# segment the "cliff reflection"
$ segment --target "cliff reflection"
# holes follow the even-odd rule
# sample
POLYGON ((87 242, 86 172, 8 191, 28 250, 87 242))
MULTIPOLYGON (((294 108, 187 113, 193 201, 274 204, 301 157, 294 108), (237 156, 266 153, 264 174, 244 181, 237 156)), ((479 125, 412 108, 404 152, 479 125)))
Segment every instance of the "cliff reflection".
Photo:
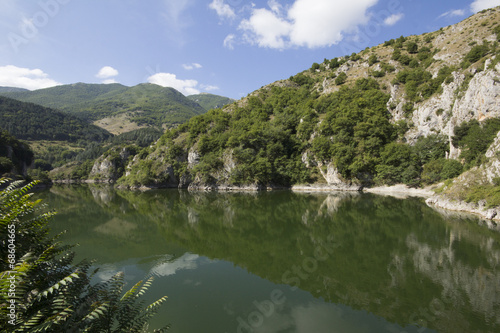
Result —
MULTIPOLYGON (((175 190, 150 191, 145 193, 82 186, 54 188, 44 195, 50 206, 61 207, 56 223, 56 230, 71 229, 69 242, 81 242, 86 257, 96 257, 108 264, 133 254, 136 258, 167 254, 183 267, 191 267, 190 259, 200 256, 228 261, 276 284, 292 288, 297 287, 329 302, 371 312, 403 327, 414 322, 444 332, 453 332, 453 327, 462 327, 469 331, 498 331, 500 327, 500 237, 498 233, 479 227, 474 220, 446 218, 428 207, 419 199, 398 199, 367 194, 349 193, 310 194, 289 192, 253 193, 193 193, 175 190), (433 303, 441 306, 433 311, 433 303), (122 253, 125 245, 128 253, 122 253), (430 315, 421 312, 427 309, 430 315)), ((166 274, 176 267, 156 265, 155 274, 166 274)))

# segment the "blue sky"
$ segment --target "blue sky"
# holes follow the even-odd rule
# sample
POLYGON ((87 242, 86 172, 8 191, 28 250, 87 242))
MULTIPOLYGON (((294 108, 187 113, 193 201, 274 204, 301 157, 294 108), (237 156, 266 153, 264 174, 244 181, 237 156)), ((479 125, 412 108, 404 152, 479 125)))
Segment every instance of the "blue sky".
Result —
POLYGON ((262 1, 224 0, 42 0, 36 1, 0 0, 0 86, 11 86, 35 89, 78 82, 95 83, 117 82, 130 86, 146 82, 174 87, 186 95, 202 92, 208 92, 235 98, 242 97, 266 84, 288 77, 310 67, 312 63, 352 53, 397 37, 433 31, 458 22, 480 10, 500 5, 500 0, 269 0, 262 1))

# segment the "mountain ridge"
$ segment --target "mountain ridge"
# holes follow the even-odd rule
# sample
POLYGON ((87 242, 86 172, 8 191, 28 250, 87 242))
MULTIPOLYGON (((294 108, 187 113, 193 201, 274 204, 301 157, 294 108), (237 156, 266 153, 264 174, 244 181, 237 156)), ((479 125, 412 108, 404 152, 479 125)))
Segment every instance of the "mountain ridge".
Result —
POLYGON ((19 92, 28 91, 27 89, 14 87, 0 86, 0 93, 7 92, 7 93, 14 92, 19 92))
MULTIPOLYGON (((145 127, 168 128, 183 123, 193 116, 207 112, 202 106, 183 95, 175 89, 154 84, 145 83, 130 87, 119 84, 88 84, 79 82, 74 84, 63 85, 31 91, 0 91, 0 95, 26 102, 33 103, 52 108, 74 115, 93 123, 116 134, 145 127)), ((215 94, 210 99, 219 98, 215 94)))

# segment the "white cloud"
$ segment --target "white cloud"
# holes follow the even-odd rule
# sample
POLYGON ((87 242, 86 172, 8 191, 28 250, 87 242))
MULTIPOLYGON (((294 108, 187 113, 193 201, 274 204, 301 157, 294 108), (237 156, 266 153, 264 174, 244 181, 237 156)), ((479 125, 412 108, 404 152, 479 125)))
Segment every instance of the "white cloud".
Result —
POLYGON ((177 78, 175 74, 167 73, 156 73, 148 78, 148 82, 159 85, 165 87, 171 87, 177 90, 183 94, 186 95, 198 94, 201 92, 196 88, 199 83, 195 80, 181 80, 177 78))
POLYGON ((218 90, 221 89, 217 86, 211 85, 201 85, 201 88, 206 91, 211 91, 218 90))
POLYGON ((101 82, 104 84, 109 84, 120 83, 114 79, 106 79, 101 82))
POLYGON ((22 68, 10 65, 6 66, 0 66, 0 86, 4 86, 24 88, 30 90, 34 90, 56 86, 62 84, 49 78, 48 75, 39 69, 34 69, 22 68))
POLYGON ((106 79, 114 77, 118 75, 119 74, 118 70, 117 70, 112 67, 108 66, 103 66, 96 75, 96 77, 102 79, 106 79))
POLYGON ((438 19, 443 17, 447 17, 464 16, 465 14, 465 10, 461 9, 456 9, 458 10, 451 10, 444 13, 439 16, 438 19))
POLYGON ((384 24, 388 26, 392 26, 394 25, 404 17, 404 14, 402 13, 397 13, 399 14, 394 14, 388 17, 384 20, 384 24))
POLYGON ((378 0, 353 0, 346 2, 340 2, 328 0, 297 0, 285 11, 277 0, 271 0, 267 3, 270 9, 262 8, 253 9, 250 17, 241 22, 239 28, 244 31, 244 40, 262 47, 276 48, 281 49, 299 46, 311 48, 330 46, 339 43, 343 38, 343 33, 353 33, 359 25, 366 24, 369 20, 368 9, 376 4, 378 0))
POLYGON ((277 48, 284 48, 286 44, 285 38, 289 36, 292 30, 292 24, 284 19, 279 17, 272 11, 265 9, 255 9, 253 12, 251 17, 247 20, 243 20, 240 25, 240 29, 241 29, 247 32, 246 38, 249 42, 257 44, 262 47, 277 48))
POLYGON ((184 69, 189 70, 198 69, 202 68, 202 65, 198 63, 193 63, 191 64, 184 64, 182 65, 184 69))
POLYGON ((368 8, 376 4, 377 0, 354 0, 343 2, 335 2, 328 0, 296 0, 289 12, 288 15, 294 23, 291 38, 293 44, 311 48, 325 46, 329 46, 336 44, 342 40, 342 32, 352 30, 359 24, 367 23, 369 18, 366 12, 368 8))
POLYGON ((154 266, 151 270, 151 274, 158 276, 168 276, 176 274, 177 271, 184 270, 192 270, 198 268, 198 262, 199 256, 194 254, 186 253, 184 255, 171 262, 164 263, 154 266))
POLYGON ((234 45, 236 37, 234 34, 230 34, 224 39, 223 46, 231 50, 235 49, 234 48, 234 45))
POLYGON ((500 5, 500 0, 475 0, 470 6, 472 12, 476 13, 482 10, 498 6, 500 5))
POLYGON ((283 8, 281 4, 276 0, 269 0, 268 3, 269 8, 274 12, 279 15, 280 14, 281 14, 283 8))
POLYGON ((236 17, 236 15, 232 8, 227 4, 224 3, 224 0, 214 0, 209 4, 209 8, 215 10, 220 18, 227 18, 231 19, 236 17))

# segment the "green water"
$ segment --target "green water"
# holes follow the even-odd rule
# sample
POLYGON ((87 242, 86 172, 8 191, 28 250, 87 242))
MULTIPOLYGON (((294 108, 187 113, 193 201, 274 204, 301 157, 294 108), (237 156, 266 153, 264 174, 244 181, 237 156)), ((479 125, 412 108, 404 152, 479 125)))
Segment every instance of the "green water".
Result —
POLYGON ((475 218, 444 216, 429 207, 420 199, 402 199, 366 194, 326 193, 294 193, 287 191, 263 193, 193 193, 175 190, 162 190, 145 192, 117 191, 104 187, 56 186, 37 195, 59 212, 52 224, 53 233, 68 230, 62 239, 68 243, 78 243, 77 259, 95 258, 100 269, 96 279, 104 280, 121 270, 131 284, 149 275, 157 277, 147 296, 151 301, 165 295, 170 297, 151 324, 171 323, 171 332, 298 332, 303 333, 326 332, 500 332, 500 234, 479 225, 475 218))

